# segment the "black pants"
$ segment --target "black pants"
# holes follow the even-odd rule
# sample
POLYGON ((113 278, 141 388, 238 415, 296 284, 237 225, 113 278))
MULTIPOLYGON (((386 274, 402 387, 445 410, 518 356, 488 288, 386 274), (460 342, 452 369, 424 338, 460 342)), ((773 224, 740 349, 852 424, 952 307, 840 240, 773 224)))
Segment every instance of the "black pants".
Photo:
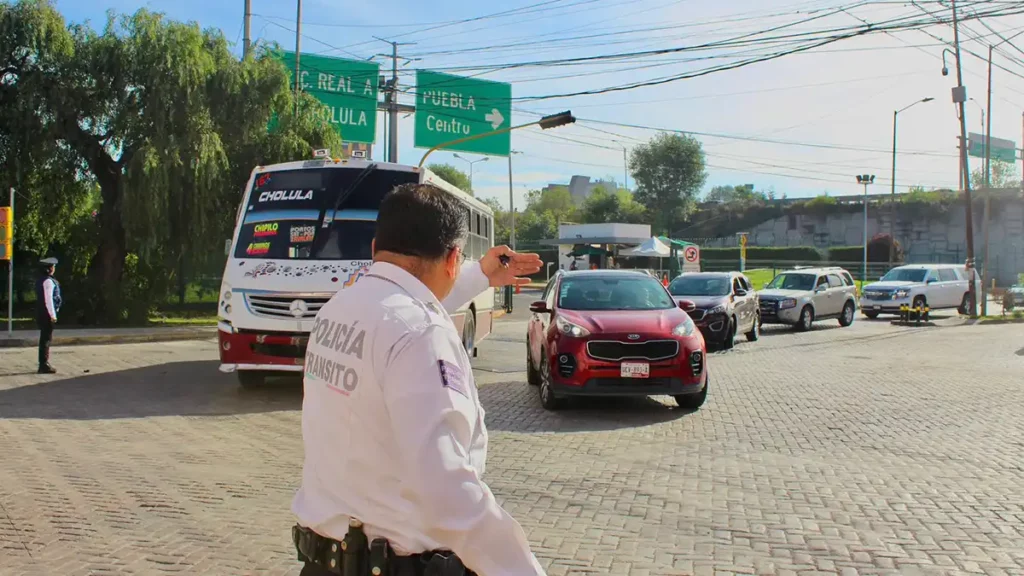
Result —
POLYGON ((307 562, 304 566, 300 573, 300 576, 334 576, 325 569, 315 564, 307 562))
POLYGON ((49 366, 50 346, 52 340, 53 330, 53 323, 48 316, 37 316, 37 323, 40 333, 38 348, 38 359, 39 367, 44 367, 49 366))

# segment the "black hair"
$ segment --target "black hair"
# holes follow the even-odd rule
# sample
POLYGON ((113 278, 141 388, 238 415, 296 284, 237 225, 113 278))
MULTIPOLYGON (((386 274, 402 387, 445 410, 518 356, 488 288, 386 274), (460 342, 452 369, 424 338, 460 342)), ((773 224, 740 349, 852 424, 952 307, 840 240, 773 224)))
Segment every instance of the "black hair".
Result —
POLYGON ((456 197, 431 184, 404 184, 397 187, 384 197, 379 207, 375 237, 377 250, 435 260, 443 259, 451 249, 462 244, 468 233, 468 221, 467 210, 456 197))

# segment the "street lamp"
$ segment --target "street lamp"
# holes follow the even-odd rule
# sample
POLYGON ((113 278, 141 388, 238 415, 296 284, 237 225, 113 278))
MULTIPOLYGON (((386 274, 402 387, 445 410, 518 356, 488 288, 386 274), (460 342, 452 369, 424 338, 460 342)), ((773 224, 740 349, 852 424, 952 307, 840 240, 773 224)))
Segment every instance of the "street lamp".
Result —
POLYGON ((457 153, 452 155, 458 159, 465 161, 470 165, 470 172, 469 176, 470 182, 470 189, 473 190, 473 167, 475 163, 484 162, 488 161, 490 157, 483 157, 482 159, 474 160, 470 160, 461 156, 457 153))
POLYGON ((563 112, 545 116, 536 121, 476 134, 441 143, 430 148, 422 157, 418 166, 422 168, 430 154, 437 150, 452 147, 456 145, 496 135, 531 126, 540 126, 543 130, 555 128, 576 122, 576 119, 569 111, 563 112))
POLYGON ((898 114, 918 104, 932 101, 934 98, 930 97, 926 97, 911 104, 901 109, 894 111, 893 120, 892 170, 890 207, 891 213, 889 227, 890 242, 889 265, 891 268, 894 264, 895 252, 895 231, 896 209, 895 205, 896 169, 897 129, 897 120, 898 114))
POLYGON ((857 182, 864 185, 864 199, 863 236, 863 253, 862 276, 862 282, 867 282, 867 261, 868 239, 868 214, 867 210, 868 200, 868 185, 874 182, 875 175, 856 175, 857 182))
POLYGON ((516 246, 515 233, 515 214, 513 190, 512 161, 512 155, 523 153, 519 151, 511 150, 510 151, 508 159, 509 173, 509 202, 510 224, 510 248, 514 251, 516 246))

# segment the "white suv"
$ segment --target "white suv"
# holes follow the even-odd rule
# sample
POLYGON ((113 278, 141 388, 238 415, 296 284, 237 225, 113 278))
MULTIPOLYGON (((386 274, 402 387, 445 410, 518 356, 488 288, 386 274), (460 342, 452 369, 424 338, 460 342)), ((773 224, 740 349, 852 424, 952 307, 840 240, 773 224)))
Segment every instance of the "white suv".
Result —
MULTIPOLYGON (((878 282, 864 286, 860 304, 861 311, 868 318, 875 318, 882 313, 898 314, 902 305, 908 305, 913 308, 927 306, 932 310, 957 308, 962 313, 966 312, 970 302, 969 289, 969 277, 964 265, 944 264, 902 265, 891 270, 878 282)), ((975 272, 976 282, 980 283, 975 272)))
POLYGON ((854 321, 856 305, 856 289, 854 281, 849 272, 839 267, 821 268, 798 268, 780 273, 758 293, 762 324, 787 324, 803 331, 811 329, 814 321, 837 318, 842 327, 850 326, 854 321))

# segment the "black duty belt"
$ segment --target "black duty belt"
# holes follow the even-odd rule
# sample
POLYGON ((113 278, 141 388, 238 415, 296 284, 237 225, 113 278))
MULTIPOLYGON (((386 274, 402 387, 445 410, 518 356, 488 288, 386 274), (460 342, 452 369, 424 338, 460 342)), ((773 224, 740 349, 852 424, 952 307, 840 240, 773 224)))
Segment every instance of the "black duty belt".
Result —
MULTIPOLYGON (((455 554, 447 551, 436 551, 404 556, 396 555, 387 540, 380 537, 369 542, 368 548, 350 550, 347 542, 324 537, 305 527, 296 524, 291 531, 300 561, 316 564, 328 572, 342 576, 476 576, 473 572, 467 569, 455 554)), ((349 536, 354 531, 350 527, 349 536)))

